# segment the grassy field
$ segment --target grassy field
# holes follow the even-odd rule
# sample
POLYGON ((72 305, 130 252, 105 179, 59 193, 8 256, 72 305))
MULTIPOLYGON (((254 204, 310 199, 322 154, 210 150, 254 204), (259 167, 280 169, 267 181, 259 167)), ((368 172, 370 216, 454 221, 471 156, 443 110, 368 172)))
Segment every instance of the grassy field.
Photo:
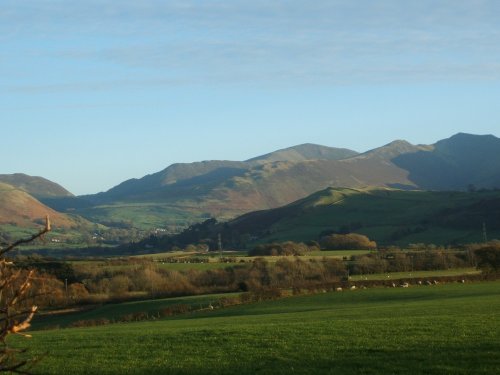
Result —
POLYGON ((29 345, 32 353, 50 352, 36 368, 40 373, 104 374, 291 374, 495 374, 500 372, 500 321, 500 282, 467 284, 450 284, 426 287, 400 288, 381 288, 295 297, 211 311, 194 313, 160 321, 119 324, 93 328, 33 332, 32 340, 17 338, 17 344, 29 345))
POLYGON ((314 251, 307 254, 308 256, 325 257, 333 257, 338 258, 349 257, 359 255, 369 254, 372 251, 368 250, 322 250, 318 251, 314 251))
POLYGON ((354 281, 367 280, 390 280, 401 279, 408 278, 406 279, 417 278, 427 278, 434 277, 451 276, 474 275, 482 273, 475 268, 455 268, 457 269, 441 270, 422 271, 400 272, 396 272, 376 274, 356 275, 350 276, 350 280, 354 281))
POLYGON ((104 205, 81 209, 77 211, 78 214, 93 221, 102 222, 133 222, 135 227, 145 230, 149 230, 156 227, 162 227, 165 223, 165 217, 171 218, 171 222, 185 227, 191 219, 200 219, 195 213, 186 213, 159 202, 154 204, 119 203, 108 205, 104 205))
POLYGON ((110 303, 78 312, 53 315, 46 315, 38 316, 31 327, 34 329, 47 329, 55 326, 66 327, 75 322, 83 320, 90 320, 101 319, 118 320, 125 315, 144 312, 150 314, 155 314, 159 311, 165 308, 176 305, 185 305, 190 307, 195 310, 200 310, 208 307, 209 304, 215 304, 220 298, 237 296, 237 293, 227 293, 225 294, 217 294, 198 296, 193 296, 174 298, 155 299, 118 303, 110 303))

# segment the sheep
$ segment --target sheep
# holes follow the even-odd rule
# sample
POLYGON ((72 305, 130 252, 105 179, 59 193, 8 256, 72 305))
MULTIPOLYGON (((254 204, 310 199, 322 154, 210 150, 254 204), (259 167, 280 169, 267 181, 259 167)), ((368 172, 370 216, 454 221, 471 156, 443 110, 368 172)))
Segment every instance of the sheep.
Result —
POLYGON ((344 290, 340 287, 338 287, 334 290, 337 292, 341 292, 344 290))

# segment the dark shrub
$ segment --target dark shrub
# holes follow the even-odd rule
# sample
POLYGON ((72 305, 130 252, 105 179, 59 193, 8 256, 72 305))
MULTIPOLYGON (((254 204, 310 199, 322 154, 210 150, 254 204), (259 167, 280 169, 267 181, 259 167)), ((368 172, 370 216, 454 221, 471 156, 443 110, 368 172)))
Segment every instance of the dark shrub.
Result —
POLYGON ((322 249, 329 250, 356 250, 375 249, 377 246, 376 242, 370 240, 367 236, 359 234, 353 233, 347 234, 334 234, 323 237, 320 242, 322 249))

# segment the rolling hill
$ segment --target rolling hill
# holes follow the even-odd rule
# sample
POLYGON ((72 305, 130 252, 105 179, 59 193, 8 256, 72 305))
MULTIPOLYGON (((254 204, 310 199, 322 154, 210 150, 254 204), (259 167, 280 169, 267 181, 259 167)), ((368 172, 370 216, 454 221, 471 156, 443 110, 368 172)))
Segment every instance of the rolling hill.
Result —
POLYGON ((492 188, 500 186, 500 139, 490 135, 482 136, 461 133, 432 145, 413 145, 403 140, 399 140, 361 154, 348 150, 309 144, 305 144, 277 151, 244 161, 209 161, 171 165, 162 171, 137 179, 128 180, 106 192, 74 198, 70 197, 44 199, 43 202, 59 210, 72 209, 91 220, 108 224, 130 222, 142 229, 161 227, 179 228, 210 217, 226 220, 248 212, 279 207, 295 201, 327 187, 363 188, 369 186, 415 190, 443 190, 464 191, 468 189, 492 188))
POLYGON ((347 233, 354 232, 367 235, 381 245, 407 245, 411 243, 460 244, 483 241, 483 225, 486 225, 488 238, 500 238, 500 191, 453 192, 433 191, 411 191, 386 188, 329 188, 282 207, 248 213, 222 224, 212 220, 193 226, 176 236, 147 240, 140 245, 165 249, 171 246, 183 247, 191 243, 207 243, 216 248, 218 235, 221 234, 226 248, 252 247, 257 243, 273 242, 318 240, 324 235, 332 233, 347 233))
POLYGON ((8 184, 37 198, 37 199, 46 198, 72 197, 74 195, 60 185, 53 182, 42 177, 31 176, 20 173, 14 174, 4 174, 0 175, 0 183, 8 184))
POLYGON ((434 243, 439 244, 478 242, 483 240, 483 222, 488 229, 490 238, 500 238, 500 191, 465 192, 433 191, 409 191, 385 188, 352 189, 348 188, 328 188, 303 199, 280 208, 246 214, 229 222, 228 226, 235 232, 248 234, 264 242, 291 240, 307 241, 320 239, 321 233, 334 232, 356 232, 364 234, 382 244, 434 243))

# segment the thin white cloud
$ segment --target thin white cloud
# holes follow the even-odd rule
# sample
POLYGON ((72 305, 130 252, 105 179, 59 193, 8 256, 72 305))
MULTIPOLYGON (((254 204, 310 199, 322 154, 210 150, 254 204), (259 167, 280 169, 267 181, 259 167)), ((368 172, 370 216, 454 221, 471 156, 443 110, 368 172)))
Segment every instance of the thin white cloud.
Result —
POLYGON ((52 81, 39 84, 12 82, 2 87, 19 92, 90 90, 135 89, 188 84, 225 83, 275 85, 332 84, 450 80, 500 80, 500 75, 495 61, 500 61, 500 25, 497 20, 500 9, 500 2, 493 0, 427 0, 404 2, 397 0, 317 1, 171 1, 143 0, 103 1, 89 0, 72 3, 60 0, 27 1, 7 1, 0 13, 0 36, 12 45, 18 39, 24 42, 11 53, 18 58, 35 55, 66 67, 70 74, 59 82, 52 81), (99 81, 90 77, 83 83, 71 78, 72 70, 75 79, 79 66, 93 65, 102 77, 107 70, 114 72, 113 79, 99 81))

